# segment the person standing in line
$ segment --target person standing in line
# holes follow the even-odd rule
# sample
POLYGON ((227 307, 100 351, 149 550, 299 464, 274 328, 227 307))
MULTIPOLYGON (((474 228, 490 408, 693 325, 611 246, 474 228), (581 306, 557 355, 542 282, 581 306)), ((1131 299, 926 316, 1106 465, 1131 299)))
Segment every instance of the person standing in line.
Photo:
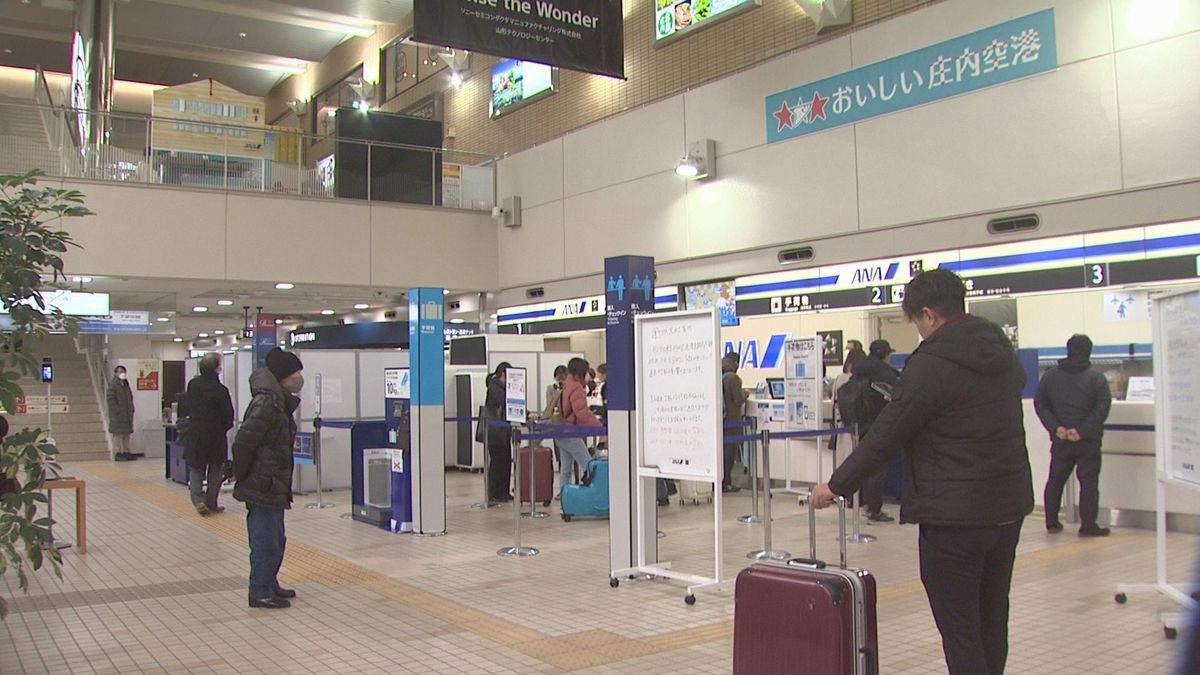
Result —
POLYGON ((1076 334, 1067 341, 1067 358, 1061 360, 1041 378, 1035 398, 1035 409, 1042 424, 1051 436, 1051 462, 1044 494, 1046 530, 1052 534, 1064 529, 1058 517, 1064 487, 1074 469, 1080 485, 1079 510, 1081 525, 1078 535, 1082 537, 1101 537, 1110 535, 1110 529, 1098 526, 1099 482, 1103 428, 1111 407, 1111 393, 1105 376, 1091 368, 1090 357, 1093 345, 1088 335, 1076 334))
POLYGON ((899 520, 919 524, 920 574, 941 639, 950 675, 1002 675, 1008 655, 1009 594, 1016 550, 1023 520, 1034 509, 1032 478, 1025 441, 1022 400, 1026 377, 1012 344, 998 325, 965 313, 965 288, 961 279, 948 269, 935 269, 918 274, 906 287, 902 310, 924 339, 907 361, 890 399, 863 440, 826 483, 816 486, 810 496, 815 507, 826 508, 839 495, 850 496, 903 447, 905 483, 899 520))
MULTIPOLYGON (((490 500, 498 502, 507 502, 512 501, 510 489, 512 466, 511 429, 507 426, 489 426, 485 428, 486 448, 489 456, 488 473, 488 481, 490 500)), ((485 408, 488 419, 501 421, 505 420, 506 380, 506 372, 510 365, 507 361, 498 364, 494 372, 487 377, 485 408)), ((485 420, 480 420, 479 424, 485 424, 485 420)))
MULTIPOLYGON (((872 386, 878 383, 894 387, 900 375, 887 361, 894 351, 887 340, 880 339, 872 341, 868 355, 853 368, 853 378, 861 382, 861 394, 860 417, 858 425, 858 439, 865 438, 871 427, 887 403, 884 395, 872 386)), ((862 504, 866 507, 868 522, 891 522, 895 519, 882 510, 884 481, 888 466, 883 466, 863 483, 860 494, 862 504)))
POLYGON ((218 498, 224 479, 223 468, 228 452, 227 433, 233 426, 235 414, 229 390, 220 380, 222 357, 216 353, 207 353, 199 361, 199 374, 187 384, 186 411, 190 421, 184 448, 184 456, 190 469, 190 495, 194 507, 200 515, 223 512, 225 508, 218 505, 218 498))
POLYGON ((109 384, 106 395, 108 429, 112 440, 112 461, 132 461, 138 459, 130 451, 130 439, 133 432, 134 406, 133 394, 127 380, 127 372, 124 366, 118 365, 114 370, 114 375, 109 384))
MULTIPOLYGON (((564 384, 562 397, 565 422, 569 425, 598 427, 602 425, 588 406, 586 390, 589 373, 589 365, 587 361, 577 356, 569 360, 567 367, 568 375, 564 384)), ((562 453, 560 468, 560 486, 564 487, 570 483, 573 464, 578 464, 581 476, 585 471, 590 457, 585 440, 581 438, 563 438, 558 440, 562 453)))
MULTIPOLYGON (((541 419, 552 424, 563 424, 563 402, 562 398, 563 386, 567 377, 567 368, 563 364, 555 367, 553 374, 554 382, 547 387, 545 394, 546 404, 542 412, 541 419)), ((558 439, 552 439, 554 460, 561 468, 561 449, 558 439)), ((561 500, 561 485, 560 491, 555 498, 561 500)))
MULTIPOLYGON (((740 361, 740 355, 734 351, 723 356, 722 363, 723 425, 733 422, 742 422, 745 415, 745 402, 749 398, 743 388, 743 383, 737 371, 740 361)), ((732 471, 736 457, 741 454, 741 443, 725 443, 723 447, 724 457, 722 492, 739 492, 740 488, 732 484, 732 471)), ((723 428, 723 434, 741 434, 743 430, 723 428)))
POLYGON ((293 448, 297 429, 294 414, 300 403, 299 394, 304 386, 303 365, 295 354, 275 348, 268 353, 265 366, 250 375, 252 398, 233 443, 234 498, 246 504, 250 568, 248 598, 250 608, 288 608, 296 593, 279 585, 277 576, 283 560, 286 547, 284 513, 292 504, 293 448))
MULTIPOLYGON (((857 340, 848 340, 851 347, 846 354, 841 373, 836 377, 832 386, 832 392, 831 400, 834 419, 834 428, 844 428, 847 424, 842 420, 838 405, 838 391, 851 380, 854 367, 866 357, 866 353, 861 349, 861 343, 857 340)), ((854 439, 848 434, 838 434, 829 436, 828 449, 835 451, 835 465, 839 442, 845 442, 844 451, 852 448, 851 444, 854 439)))

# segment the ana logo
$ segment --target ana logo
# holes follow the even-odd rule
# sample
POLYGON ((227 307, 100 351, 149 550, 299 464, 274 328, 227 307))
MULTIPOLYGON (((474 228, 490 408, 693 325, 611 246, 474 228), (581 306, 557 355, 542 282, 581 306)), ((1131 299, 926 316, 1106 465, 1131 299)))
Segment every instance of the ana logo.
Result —
POLYGON ((560 307, 562 316, 573 316, 582 314, 586 311, 587 301, 583 301, 566 303, 560 307))
POLYGON ((899 262, 894 262, 889 264, 886 268, 882 265, 857 268, 853 270, 851 279, 845 283, 853 285, 862 285, 866 284, 877 283, 894 279, 899 268, 899 262))
POLYGON ((741 356, 740 368, 760 368, 769 369, 779 367, 782 363, 784 346, 790 334, 785 333, 781 334, 772 334, 764 345, 760 345, 760 339, 734 340, 725 340, 723 353, 736 352, 741 356))
POLYGON ((305 332, 301 333, 290 333, 290 342, 291 346, 302 343, 313 342, 316 340, 316 336, 314 332, 305 332))

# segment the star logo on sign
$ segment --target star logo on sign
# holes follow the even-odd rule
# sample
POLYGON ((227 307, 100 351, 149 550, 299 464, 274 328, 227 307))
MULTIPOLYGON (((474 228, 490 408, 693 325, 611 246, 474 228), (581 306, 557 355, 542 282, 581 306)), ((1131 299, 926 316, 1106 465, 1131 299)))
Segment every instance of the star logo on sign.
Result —
POLYGON ((812 100, 809 104, 810 108, 810 112, 808 120, 811 123, 818 119, 826 120, 825 107, 829 98, 820 96, 819 91, 815 91, 812 100))
POLYGON ((803 124, 808 124, 811 120, 809 119, 811 104, 800 99, 794 108, 796 120, 796 125, 803 124))
POLYGON ((783 101, 780 109, 771 114, 777 119, 777 133, 787 129, 793 128, 795 123, 792 108, 788 106, 787 102, 783 101))

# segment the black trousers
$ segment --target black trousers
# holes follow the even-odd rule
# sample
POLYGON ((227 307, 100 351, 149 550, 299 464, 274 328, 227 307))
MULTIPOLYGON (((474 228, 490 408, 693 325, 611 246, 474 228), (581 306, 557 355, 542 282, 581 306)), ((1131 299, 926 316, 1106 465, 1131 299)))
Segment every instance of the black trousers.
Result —
POLYGON ((488 446, 489 462, 487 479, 488 483, 488 492, 490 500, 504 501, 510 498, 511 475, 513 458, 510 444, 488 446))
POLYGON ((1101 468, 1101 450, 1099 442, 1089 441, 1073 442, 1057 440, 1052 444, 1050 470, 1044 493, 1044 498, 1046 521, 1048 525, 1058 523, 1058 515, 1065 486, 1074 469, 1080 485, 1079 498, 1079 512, 1081 529, 1085 530, 1097 528, 1099 494, 1098 481, 1101 468))
POLYGON ((735 443, 727 443, 723 445, 724 457, 724 461, 723 486, 732 486, 732 472, 735 460, 740 454, 741 450, 741 444, 735 443))
POLYGON ((1022 521, 1005 525, 966 527, 920 526, 919 544, 921 576, 936 624, 942 636, 943 648, 950 675, 1001 675, 1004 671, 1008 648, 1009 593, 1016 549, 1022 521))

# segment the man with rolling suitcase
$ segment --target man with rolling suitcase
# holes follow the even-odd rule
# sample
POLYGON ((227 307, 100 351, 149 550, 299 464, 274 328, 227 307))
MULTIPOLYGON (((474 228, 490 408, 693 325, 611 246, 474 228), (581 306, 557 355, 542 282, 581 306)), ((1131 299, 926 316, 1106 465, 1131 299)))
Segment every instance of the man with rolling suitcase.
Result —
POLYGON ((960 278, 948 270, 938 269, 920 273, 906 287, 902 309, 924 339, 908 360, 889 402, 877 418, 869 434, 826 483, 813 489, 812 502, 819 508, 829 505, 837 495, 851 495, 901 447, 906 449, 900 522, 919 524, 920 571, 951 675, 998 675, 1005 671, 1011 577, 1022 521, 1033 509, 1032 479, 1026 446, 1021 397, 1027 377, 1008 338, 995 323, 965 314, 965 288, 960 278))

